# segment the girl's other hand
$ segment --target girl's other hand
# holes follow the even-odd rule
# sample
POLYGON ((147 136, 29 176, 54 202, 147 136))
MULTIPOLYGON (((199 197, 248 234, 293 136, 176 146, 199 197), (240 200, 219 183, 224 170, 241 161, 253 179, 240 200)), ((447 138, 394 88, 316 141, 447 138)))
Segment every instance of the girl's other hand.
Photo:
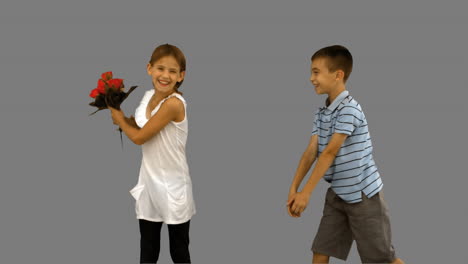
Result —
POLYGON ((128 119, 131 125, 136 126, 137 125, 135 119, 135 118, 132 114, 128 119))
POLYGON ((140 129, 135 120, 135 119, 133 115, 129 117, 125 117, 124 120, 126 123, 135 128, 140 129))

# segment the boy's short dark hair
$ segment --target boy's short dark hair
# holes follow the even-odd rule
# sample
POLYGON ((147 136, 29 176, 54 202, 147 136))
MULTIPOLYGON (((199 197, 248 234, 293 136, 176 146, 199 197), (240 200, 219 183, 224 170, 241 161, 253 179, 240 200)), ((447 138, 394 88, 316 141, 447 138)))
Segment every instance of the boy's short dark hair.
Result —
POLYGON ((313 54, 311 58, 312 61, 318 58, 326 58, 327 62, 326 63, 330 72, 334 72, 339 69, 343 70, 344 74, 344 82, 346 82, 348 78, 351 73, 353 64, 353 59, 351 54, 348 49, 343 46, 339 45, 334 45, 332 46, 324 47, 313 54))

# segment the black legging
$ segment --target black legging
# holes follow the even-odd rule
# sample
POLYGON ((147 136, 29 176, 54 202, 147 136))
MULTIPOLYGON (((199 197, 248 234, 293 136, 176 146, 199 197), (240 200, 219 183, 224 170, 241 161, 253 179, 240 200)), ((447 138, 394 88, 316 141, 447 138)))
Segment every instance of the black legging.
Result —
MULTIPOLYGON (((139 224, 141 237, 140 244, 140 263, 155 263, 158 261, 160 249, 160 233, 162 225, 162 222, 155 222, 139 219, 139 224)), ((184 223, 172 225, 168 224, 170 248, 170 253, 173 263, 191 263, 189 249, 188 250, 189 242, 189 232, 190 220, 184 223)))

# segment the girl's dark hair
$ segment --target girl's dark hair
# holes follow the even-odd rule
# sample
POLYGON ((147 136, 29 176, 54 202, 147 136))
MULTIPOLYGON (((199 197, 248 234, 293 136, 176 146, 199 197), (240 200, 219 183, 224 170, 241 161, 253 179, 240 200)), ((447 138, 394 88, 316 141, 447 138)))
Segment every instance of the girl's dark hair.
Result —
MULTIPOLYGON (((175 46, 169 44, 165 44, 157 47, 156 48, 153 52, 151 58, 149 62, 151 66, 157 61, 162 58, 168 56, 175 58, 175 59, 179 65, 180 69, 180 72, 184 72, 186 69, 186 60, 184 55, 180 49, 175 46)), ((177 93, 182 94, 182 92, 179 92, 178 89, 180 87, 184 80, 180 81, 182 82, 177 82, 174 87, 177 93)))
POLYGON ((343 70, 344 74, 344 82, 346 82, 348 78, 351 73, 353 65, 353 59, 351 54, 348 49, 343 46, 339 45, 332 45, 334 46, 325 47, 315 52, 311 58, 312 61, 318 58, 326 58, 326 64, 330 72, 334 72, 339 69, 343 70))

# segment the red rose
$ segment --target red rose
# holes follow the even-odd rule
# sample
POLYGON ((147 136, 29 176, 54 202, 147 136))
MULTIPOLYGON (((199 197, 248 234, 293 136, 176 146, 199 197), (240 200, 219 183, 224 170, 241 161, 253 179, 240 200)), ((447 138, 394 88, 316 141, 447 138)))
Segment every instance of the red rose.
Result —
MULTIPOLYGON (((89 96, 95 99, 88 105, 98 108, 95 112, 91 113, 90 116, 101 110, 111 107, 119 110, 122 103, 137 86, 130 87, 129 91, 125 93, 124 88, 123 79, 113 79, 113 75, 110 71, 101 74, 101 78, 98 80, 97 87, 90 92, 89 96)), ((122 130, 123 129, 119 128, 121 140, 122 148, 123 148, 122 134, 122 130)))
POLYGON ((88 104, 92 106, 98 108, 98 110, 90 114, 91 115, 102 109, 108 109, 108 106, 119 110, 121 104, 128 96, 137 86, 131 86, 128 92, 123 91, 125 87, 122 79, 112 79, 113 75, 111 71, 102 73, 100 78, 97 83, 97 87, 92 90, 89 94, 90 97, 94 98, 94 102, 88 104))
POLYGON ((100 94, 105 94, 106 88, 106 86, 105 81, 104 81, 101 79, 98 80, 97 88, 96 88, 100 94))
POLYGON ((107 81, 107 85, 108 84, 110 88, 112 88, 116 90, 120 90, 123 86, 123 79, 111 79, 107 81))
POLYGON ((105 80, 106 81, 112 79, 113 75, 111 71, 107 72, 101 74, 101 79, 105 80))
POLYGON ((93 98, 95 98, 99 93, 98 89, 96 88, 91 91, 89 96, 93 98))

